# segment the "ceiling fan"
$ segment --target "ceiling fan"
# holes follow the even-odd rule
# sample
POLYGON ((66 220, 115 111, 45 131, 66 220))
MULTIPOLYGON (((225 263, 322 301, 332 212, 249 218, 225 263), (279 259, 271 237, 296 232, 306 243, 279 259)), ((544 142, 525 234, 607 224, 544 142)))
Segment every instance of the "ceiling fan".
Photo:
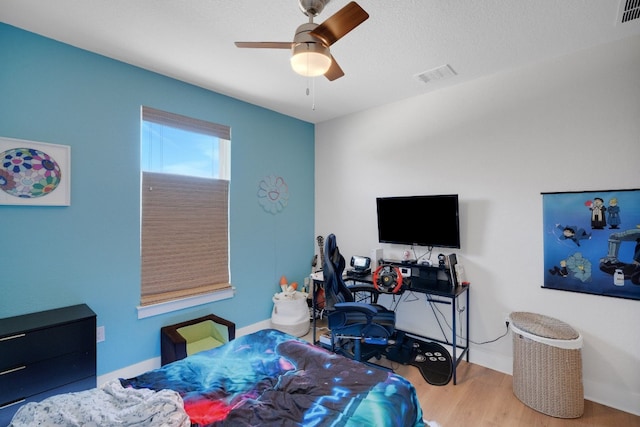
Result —
POLYGON ((356 2, 352 1, 321 24, 314 23, 313 18, 321 13, 330 0, 299 0, 299 4, 303 13, 309 17, 309 22, 301 25, 297 28, 293 42, 234 42, 238 48, 255 48, 292 49, 291 64, 296 73, 306 76, 315 76, 324 75, 328 80, 332 81, 343 76, 344 72, 330 53, 330 46, 370 17, 356 2))

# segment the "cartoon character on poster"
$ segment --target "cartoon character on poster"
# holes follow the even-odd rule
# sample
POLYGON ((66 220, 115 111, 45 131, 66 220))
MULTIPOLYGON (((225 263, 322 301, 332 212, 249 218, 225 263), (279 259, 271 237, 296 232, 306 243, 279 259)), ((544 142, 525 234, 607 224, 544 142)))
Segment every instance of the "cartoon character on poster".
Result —
POLYGON ((608 215, 609 229, 618 229, 621 223, 620 216, 620 208, 618 205, 617 198, 612 198, 609 202, 609 206, 607 210, 608 215))
POLYGON ((585 204, 591 212, 591 229, 603 229, 606 225, 606 220, 605 216, 606 208, 604 205, 604 201, 601 197, 596 197, 593 201, 589 200, 585 204))
POLYGON ((553 275, 558 275, 562 277, 566 277, 569 276, 569 272, 567 268, 567 261, 565 260, 561 260, 560 262, 560 266, 555 266, 551 269, 549 269, 549 273, 553 275))
MULTIPOLYGON (((616 281, 620 282, 620 277, 622 274, 623 280, 630 279, 633 284, 640 285, 640 223, 636 228, 614 233, 609 236, 608 243, 608 251, 606 256, 600 260, 600 270, 606 273, 614 276, 614 284, 616 281), (633 256, 630 263, 626 263, 619 259, 619 253, 624 242, 636 242, 635 246, 633 250, 633 256)), ((616 285, 621 286, 617 282, 616 285)))
POLYGON ((573 275, 576 278, 583 282, 591 281, 592 271, 592 267, 591 262, 587 259, 583 257, 582 253, 577 252, 567 258, 567 268, 573 275))
POLYGON ((586 232, 585 230, 574 225, 570 226, 563 226, 558 223, 557 229, 563 231, 559 238, 562 240, 570 240, 574 242, 578 246, 580 246, 579 240, 591 239, 591 234, 586 232))

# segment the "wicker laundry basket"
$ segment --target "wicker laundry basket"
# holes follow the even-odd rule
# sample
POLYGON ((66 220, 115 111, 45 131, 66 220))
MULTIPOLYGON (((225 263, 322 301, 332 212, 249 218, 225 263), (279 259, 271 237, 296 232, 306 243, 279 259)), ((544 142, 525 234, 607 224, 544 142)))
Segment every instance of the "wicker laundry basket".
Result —
POLYGON ((513 337, 513 389, 515 396, 526 405, 542 413, 559 418, 578 418, 584 413, 584 392, 582 380, 582 363, 581 356, 582 338, 580 334, 566 323, 550 317, 528 312, 515 312, 510 315, 510 326, 513 337))

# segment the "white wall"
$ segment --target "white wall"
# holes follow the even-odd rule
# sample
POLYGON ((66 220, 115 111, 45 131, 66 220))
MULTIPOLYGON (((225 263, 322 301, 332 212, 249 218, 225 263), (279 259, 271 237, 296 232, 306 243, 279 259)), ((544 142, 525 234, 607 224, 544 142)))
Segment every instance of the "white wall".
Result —
MULTIPOLYGON (((542 192, 640 188, 640 37, 636 37, 527 67, 521 68, 316 125, 316 235, 336 234, 340 248, 347 259, 353 254, 368 255, 373 248, 383 247, 385 257, 396 258, 405 247, 378 244, 377 239, 375 196, 459 193, 461 204, 462 249, 457 252, 471 282, 471 341, 482 342, 504 333, 504 314, 513 311, 531 311, 561 319, 582 333, 585 394, 588 399, 640 415, 640 301, 542 289, 542 192)), ((510 336, 488 345, 471 345, 471 361, 504 372, 511 372, 512 343, 510 336)), ((421 301, 401 304, 399 326, 413 328, 434 323, 430 309, 421 301)))

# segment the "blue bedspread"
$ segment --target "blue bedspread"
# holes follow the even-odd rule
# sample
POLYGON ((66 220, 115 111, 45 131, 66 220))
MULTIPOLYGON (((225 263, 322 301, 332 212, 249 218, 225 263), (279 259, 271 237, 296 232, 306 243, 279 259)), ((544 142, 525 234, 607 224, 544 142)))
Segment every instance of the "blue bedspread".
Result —
POLYGON ((423 426, 422 412, 413 386, 403 377, 350 360, 275 330, 264 330, 240 337, 221 347, 196 354, 133 378, 119 380, 126 387, 175 390, 182 396, 186 410, 194 426, 402 426, 423 426))

